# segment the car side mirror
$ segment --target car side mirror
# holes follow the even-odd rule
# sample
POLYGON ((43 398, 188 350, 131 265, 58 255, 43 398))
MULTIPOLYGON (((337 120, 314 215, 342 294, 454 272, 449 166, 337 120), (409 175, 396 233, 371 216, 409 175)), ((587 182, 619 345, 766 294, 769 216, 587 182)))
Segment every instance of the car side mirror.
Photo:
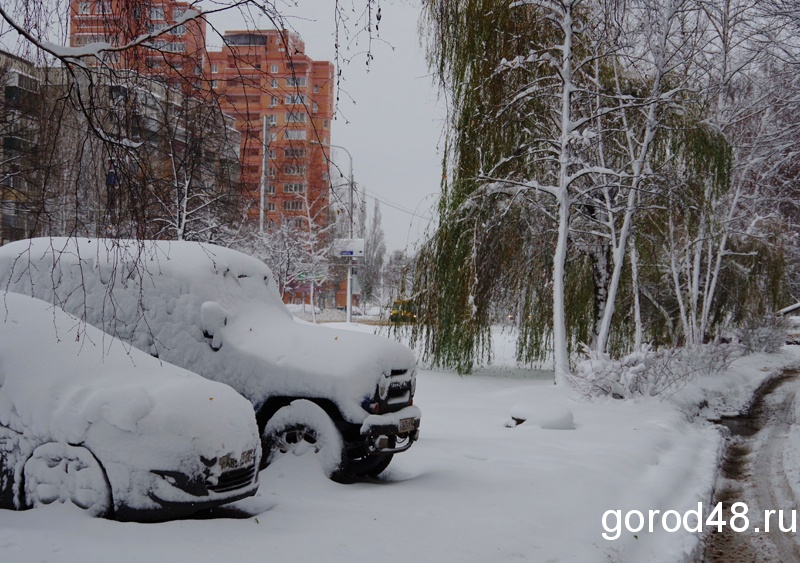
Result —
POLYGON ((214 301, 206 301, 201 306, 200 316, 202 330, 205 337, 212 339, 211 347, 217 351, 222 345, 221 340, 218 334, 219 330, 227 324, 227 320, 228 312, 222 305, 214 301))

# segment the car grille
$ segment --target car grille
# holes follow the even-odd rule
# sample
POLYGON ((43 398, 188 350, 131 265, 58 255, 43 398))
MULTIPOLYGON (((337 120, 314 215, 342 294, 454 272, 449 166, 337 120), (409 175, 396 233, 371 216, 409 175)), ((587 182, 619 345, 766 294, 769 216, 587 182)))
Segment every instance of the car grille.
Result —
POLYGON ((215 485, 208 485, 208 490, 218 493, 222 493, 235 490, 250 485, 254 480, 256 472, 256 465, 252 464, 247 466, 223 472, 215 485))
POLYGON ((393 369, 390 373, 390 382, 388 392, 386 398, 382 401, 381 412, 394 412, 399 410, 411 403, 412 397, 412 379, 415 375, 406 369, 393 369))

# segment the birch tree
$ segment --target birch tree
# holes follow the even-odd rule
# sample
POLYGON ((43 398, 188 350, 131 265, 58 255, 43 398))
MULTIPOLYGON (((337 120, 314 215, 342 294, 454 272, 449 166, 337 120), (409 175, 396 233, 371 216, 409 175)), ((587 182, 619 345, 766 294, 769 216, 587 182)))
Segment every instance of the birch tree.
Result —
POLYGON ((780 251, 769 253, 764 243, 778 237, 778 215, 763 206, 792 167, 790 102, 775 96, 789 84, 778 79, 793 59, 793 39, 786 37, 787 19, 767 10, 766 3, 683 0, 641 0, 628 2, 463 0, 456 2, 426 2, 432 62, 452 108, 439 226, 420 253, 415 295, 420 303, 420 322, 413 335, 433 361, 468 371, 477 359, 492 358, 487 331, 500 314, 515 319, 519 325, 518 360, 541 360, 552 354, 558 383, 570 381, 569 358, 578 343, 591 344, 594 353, 621 352, 667 331, 671 342, 703 342, 710 330, 753 307, 758 298, 728 289, 727 281, 749 279, 742 287, 769 286, 772 302, 780 291, 780 251), (766 167, 766 154, 782 155, 766 167))
POLYGON ((703 92, 706 117, 702 125, 687 133, 683 158, 676 159, 675 177, 682 190, 670 193, 665 252, 685 342, 695 345, 716 337, 719 327, 740 320, 748 313, 762 314, 776 307, 782 288, 782 218, 778 202, 786 200, 786 191, 796 177, 798 129, 798 83, 793 68, 800 59, 787 19, 776 12, 772 2, 735 1, 731 2, 704 2, 700 4, 707 25, 703 92))

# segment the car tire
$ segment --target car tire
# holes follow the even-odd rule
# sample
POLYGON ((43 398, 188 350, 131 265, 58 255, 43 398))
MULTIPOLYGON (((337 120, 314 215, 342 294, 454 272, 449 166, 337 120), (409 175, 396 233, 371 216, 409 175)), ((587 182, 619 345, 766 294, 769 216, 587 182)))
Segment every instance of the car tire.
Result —
POLYGON ((262 433, 263 459, 266 467, 284 455, 301 455, 312 451, 326 475, 331 479, 338 480, 342 474, 344 446, 342 436, 331 418, 321 407, 309 400, 301 399, 281 408, 268 420, 262 433))
POLYGON ((87 448, 52 442, 38 446, 26 462, 23 471, 25 505, 31 508, 51 504, 55 502, 71 502, 95 517, 110 517, 113 513, 113 504, 111 490, 105 470, 95 456, 87 448))
POLYGON ((377 478, 383 471, 387 469, 393 458, 393 454, 386 454, 381 456, 380 456, 375 465, 365 472, 366 475, 373 478, 377 478))

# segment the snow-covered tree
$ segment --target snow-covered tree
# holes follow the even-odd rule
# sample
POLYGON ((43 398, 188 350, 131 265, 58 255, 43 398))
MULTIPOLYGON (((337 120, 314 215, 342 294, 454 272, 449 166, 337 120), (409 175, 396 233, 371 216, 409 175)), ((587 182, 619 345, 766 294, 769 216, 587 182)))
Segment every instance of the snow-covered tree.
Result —
POLYGON ((386 247, 382 225, 382 218, 379 203, 376 199, 373 209, 373 213, 365 236, 365 251, 364 260, 359 270, 359 279, 361 283, 362 293, 365 301, 371 300, 379 294, 382 283, 382 275, 386 251, 386 247))
POLYGON ((191 240, 226 244, 226 232, 242 219, 237 195, 238 183, 239 136, 228 122, 229 118, 212 106, 205 105, 184 96, 180 100, 181 104, 172 106, 172 111, 165 112, 161 151, 165 158, 159 159, 170 165, 154 175, 152 195, 155 202, 148 218, 159 227, 153 238, 173 238, 177 240, 191 240))
MULTIPOLYGON (((787 136, 766 150, 793 160, 794 154, 779 150, 793 134, 791 119, 769 117, 770 128, 755 142, 752 126, 766 116, 759 107, 788 107, 769 97, 746 83, 761 79, 775 85, 776 69, 795 59, 792 42, 783 40, 786 18, 769 19, 764 3, 681 0, 638 0, 627 2, 524 0, 429 0, 426 4, 432 63, 452 103, 447 168, 439 225, 420 254, 416 287, 420 322, 414 333, 431 360, 467 371, 477 359, 490 356, 488 329, 498 315, 511 315, 519 324, 518 357, 523 361, 553 357, 557 382, 570 381, 570 350, 585 342, 599 354, 639 347, 658 324, 645 316, 669 318, 673 341, 700 342, 734 310, 750 308, 746 293, 719 295, 721 277, 738 268, 758 285, 778 288, 779 270, 744 264, 755 256, 768 257, 763 242, 776 240, 776 223, 737 194, 756 194, 754 186, 776 183, 753 178, 753 165, 766 163, 751 147, 766 147, 779 122, 787 136), (672 241, 664 255, 675 260, 662 269, 653 241, 672 241), (779 51, 784 55, 765 64, 764 54, 779 51), (692 229, 691 240, 680 234, 679 223, 692 229), (734 20, 742 22, 741 30, 734 33, 734 20)), ((785 83, 772 92, 794 93, 785 83)), ((761 266, 779 261, 759 260, 761 266)))

